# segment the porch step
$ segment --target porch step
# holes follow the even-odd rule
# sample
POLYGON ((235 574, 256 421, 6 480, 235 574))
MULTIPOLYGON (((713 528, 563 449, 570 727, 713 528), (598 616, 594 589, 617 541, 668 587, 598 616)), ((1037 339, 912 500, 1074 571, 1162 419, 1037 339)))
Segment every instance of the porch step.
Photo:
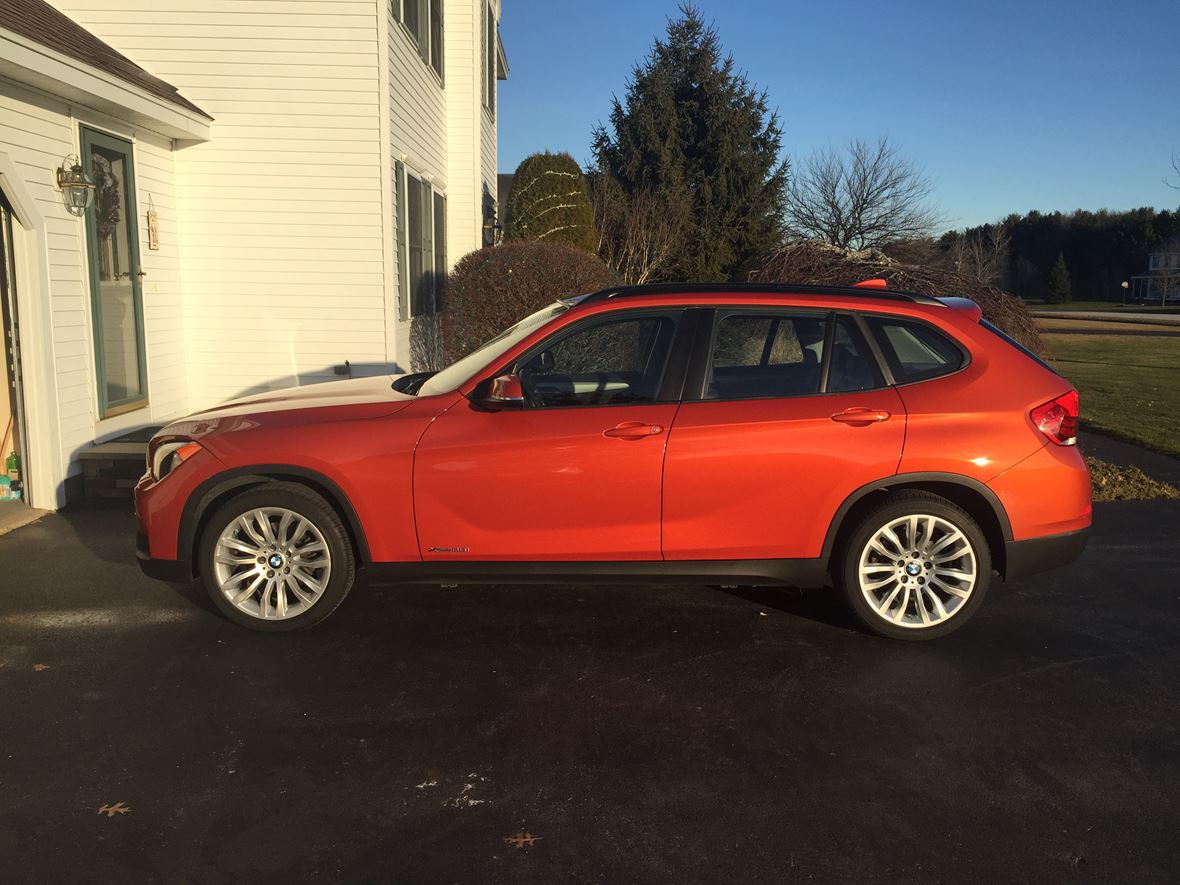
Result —
POLYGON ((78 453, 78 457, 83 466, 84 495, 86 499, 108 499, 131 498, 134 488, 145 469, 147 442, 113 440, 99 444, 78 453))

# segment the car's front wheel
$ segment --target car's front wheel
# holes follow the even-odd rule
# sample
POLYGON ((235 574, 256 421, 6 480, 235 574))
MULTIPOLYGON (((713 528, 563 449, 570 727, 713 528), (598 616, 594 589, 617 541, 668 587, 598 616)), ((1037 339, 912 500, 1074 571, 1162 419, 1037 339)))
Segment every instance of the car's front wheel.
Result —
POLYGON ((863 516, 843 546, 835 577, 855 615, 869 630, 888 637, 907 640, 933 639, 947 634, 966 623, 982 603, 991 576, 991 555, 983 532, 967 511, 940 496, 918 491, 899 492, 863 516))
POLYGON ((203 530, 199 552, 202 580, 215 606, 229 619, 245 627, 266 632, 287 632, 308 628, 322 621, 344 600, 355 579, 355 559, 349 535, 336 511, 314 491, 294 483, 268 483, 240 493, 218 508, 203 530))

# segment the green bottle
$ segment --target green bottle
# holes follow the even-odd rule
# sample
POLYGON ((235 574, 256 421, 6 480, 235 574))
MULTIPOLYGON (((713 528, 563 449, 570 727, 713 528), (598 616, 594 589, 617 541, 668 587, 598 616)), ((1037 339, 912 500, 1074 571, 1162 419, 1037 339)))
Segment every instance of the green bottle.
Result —
POLYGON ((20 468, 20 455, 13 451, 6 459, 6 471, 10 480, 19 480, 21 471, 20 468))

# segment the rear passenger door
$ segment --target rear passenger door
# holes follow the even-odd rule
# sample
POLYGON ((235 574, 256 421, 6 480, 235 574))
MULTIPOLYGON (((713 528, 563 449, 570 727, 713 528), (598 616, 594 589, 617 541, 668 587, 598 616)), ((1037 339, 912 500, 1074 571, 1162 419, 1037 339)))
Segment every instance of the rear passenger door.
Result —
POLYGON ((885 381, 854 316, 821 311, 729 308, 713 312, 712 324, 705 323, 689 372, 684 397, 669 436, 664 471, 662 548, 666 560, 811 558, 819 556, 827 529, 838 506, 859 486, 896 472, 904 440, 906 416, 900 397, 885 381))

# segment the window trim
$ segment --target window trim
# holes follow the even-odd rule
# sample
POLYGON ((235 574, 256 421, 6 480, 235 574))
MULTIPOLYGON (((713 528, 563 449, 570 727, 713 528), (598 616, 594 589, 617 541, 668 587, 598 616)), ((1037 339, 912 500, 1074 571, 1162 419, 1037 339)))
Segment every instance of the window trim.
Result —
POLYGON ((389 13, 409 41, 420 58, 436 79, 441 87, 445 87, 445 48, 446 40, 445 5, 444 0, 390 0, 389 13), (438 11, 439 28, 438 65, 436 69, 431 59, 435 48, 431 30, 432 22, 431 12, 435 7, 438 11), (405 8, 412 3, 416 10, 416 18, 421 34, 414 31, 406 21, 405 8))
POLYGON ((476 385, 468 396, 471 401, 477 402, 484 397, 493 380, 501 375, 512 372, 517 366, 564 339, 594 326, 653 316, 671 319, 675 326, 655 398, 649 402, 637 403, 595 403, 554 406, 535 406, 513 411, 532 413, 543 411, 565 411, 573 409, 639 407, 679 403, 684 375, 697 328, 696 311, 690 306, 675 305, 666 307, 650 307, 608 311, 572 321, 555 330, 549 335, 512 359, 498 364, 495 370, 486 374, 476 385))

